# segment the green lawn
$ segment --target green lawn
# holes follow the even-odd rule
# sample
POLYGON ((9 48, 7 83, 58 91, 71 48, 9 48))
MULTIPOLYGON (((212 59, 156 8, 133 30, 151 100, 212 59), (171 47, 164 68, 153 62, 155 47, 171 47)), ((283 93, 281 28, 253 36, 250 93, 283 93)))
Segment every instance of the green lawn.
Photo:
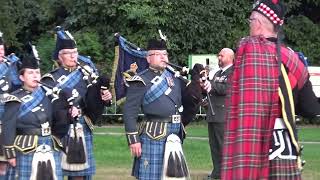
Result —
MULTIPOLYGON (((94 178, 98 180, 115 179, 133 179, 130 177, 132 160, 124 134, 124 129, 120 126, 115 127, 97 127, 94 132, 97 133, 94 139, 95 145, 95 154, 97 166, 97 174, 94 178), (102 133, 108 133, 106 134, 100 134, 102 133)), ((187 128, 188 133, 187 137, 205 137, 202 139, 187 138, 184 143, 184 149, 190 170, 192 175, 192 179, 201 179, 209 173, 212 168, 210 153, 208 142, 205 138, 207 135, 207 129, 206 125, 193 125, 187 128)), ((314 144, 306 143, 302 143, 304 146, 303 157, 307 162, 303 174, 304 179, 320 179, 320 174, 319 170, 320 164, 320 134, 319 132, 320 128, 316 127, 300 127, 299 133, 301 142, 319 142, 314 144)))

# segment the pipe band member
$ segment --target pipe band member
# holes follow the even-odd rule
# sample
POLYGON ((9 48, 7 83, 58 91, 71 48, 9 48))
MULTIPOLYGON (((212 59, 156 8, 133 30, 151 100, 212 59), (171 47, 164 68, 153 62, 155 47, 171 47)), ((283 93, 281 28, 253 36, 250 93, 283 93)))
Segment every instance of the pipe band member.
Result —
MULTIPOLYGON (((134 162, 132 175, 141 180, 155 179, 156 180, 168 177, 180 177, 189 178, 189 172, 184 159, 181 147, 181 138, 175 141, 176 137, 168 138, 168 136, 173 134, 180 137, 183 128, 182 106, 183 102, 182 97, 186 86, 182 80, 174 76, 173 72, 167 70, 168 55, 165 41, 161 40, 151 39, 148 43, 148 47, 147 60, 149 64, 149 68, 141 72, 127 80, 128 87, 127 91, 123 117, 124 119, 126 134, 130 150, 135 159, 134 162), (145 115, 144 119, 139 128, 137 123, 138 115, 141 111, 145 115), (166 143, 177 142, 173 149, 166 149, 166 143), (180 165, 178 169, 171 168, 180 163, 180 165), (165 158, 165 154, 167 154, 167 158, 165 158)), ((193 97, 191 94, 189 97, 193 97)))
POLYGON ((64 139, 66 153, 62 153, 62 167, 64 176, 68 176, 72 179, 91 179, 96 172, 96 168, 93 150, 93 123, 96 121, 97 115, 101 115, 106 105, 109 105, 112 98, 111 94, 107 87, 109 82, 104 79, 106 78, 97 77, 97 74, 92 74, 96 71, 91 62, 90 64, 79 60, 77 45, 73 37, 68 31, 64 31, 61 27, 57 27, 57 35, 56 48, 54 52, 54 59, 58 61, 60 65, 58 68, 43 76, 42 81, 60 89, 64 89, 68 88, 72 90, 74 99, 72 103, 76 106, 81 113, 72 123, 70 126, 68 134, 64 139))
MULTIPOLYGON (((16 90, 21 86, 21 82, 19 78, 17 67, 18 61, 19 63, 19 58, 14 55, 15 54, 10 54, 9 56, 5 56, 6 54, 5 41, 4 41, 2 32, 0 32, 0 136, 3 136, 3 132, 1 128, 2 124, 2 118, 4 113, 3 94, 12 92, 16 90)), ((6 159, 2 151, 0 151, 0 180, 2 177, 6 179, 11 180, 15 179, 15 169, 7 163, 6 159)), ((3 144, 2 140, 1 142, 0 140, 1 149, 3 145, 3 144)))
POLYGON ((69 109, 61 109, 61 105, 66 102, 65 98, 58 99, 54 102, 51 101, 51 96, 44 87, 39 86, 39 82, 41 77, 37 59, 33 56, 27 54, 22 57, 22 62, 19 67, 19 77, 23 84, 22 88, 15 91, 10 94, 5 94, 5 114, 3 118, 3 133, 7 136, 3 139, 4 143, 4 153, 11 166, 17 166, 18 176, 20 180, 26 179, 47 179, 62 180, 61 157, 60 151, 62 144, 58 139, 66 134, 68 131, 62 131, 67 129, 69 123, 61 120, 61 117, 68 117, 69 109))

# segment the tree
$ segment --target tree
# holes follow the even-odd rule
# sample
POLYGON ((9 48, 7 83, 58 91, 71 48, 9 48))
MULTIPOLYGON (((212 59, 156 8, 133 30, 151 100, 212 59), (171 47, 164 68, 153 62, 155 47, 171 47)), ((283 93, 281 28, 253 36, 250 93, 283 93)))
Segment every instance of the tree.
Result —
POLYGON ((293 16, 288 19, 288 24, 285 29, 286 39, 290 47, 296 51, 300 51, 304 53, 308 58, 310 64, 313 65, 320 65, 320 35, 320 25, 316 24, 314 24, 311 20, 304 16, 300 15, 298 16, 293 16))
MULTIPOLYGON (((114 53, 114 33, 119 32, 132 42, 141 47, 145 47, 147 40, 153 37, 158 37, 158 28, 167 35, 170 58, 173 62, 183 65, 187 65, 187 58, 188 54, 211 53, 217 53, 221 48, 226 47, 236 48, 236 44, 240 38, 248 34, 248 24, 246 20, 250 14, 252 1, 233 0, 218 0, 214 1, 198 0, 165 0, 161 1, 153 0, 71 0, 6 0, 0 8, 0 30, 3 31, 9 47, 15 51, 21 50, 23 44, 30 40, 39 44, 38 49, 44 48, 41 52, 45 53, 44 57, 49 58, 52 54, 47 50, 49 45, 53 46, 53 30, 55 26, 62 25, 75 36, 82 54, 91 55, 95 61, 106 71, 111 70, 114 53)), ((292 48, 303 52, 312 59, 312 64, 320 64, 319 49, 319 30, 320 16, 318 12, 320 5, 319 0, 286 0, 288 10, 285 28, 286 37, 285 42, 292 48)))

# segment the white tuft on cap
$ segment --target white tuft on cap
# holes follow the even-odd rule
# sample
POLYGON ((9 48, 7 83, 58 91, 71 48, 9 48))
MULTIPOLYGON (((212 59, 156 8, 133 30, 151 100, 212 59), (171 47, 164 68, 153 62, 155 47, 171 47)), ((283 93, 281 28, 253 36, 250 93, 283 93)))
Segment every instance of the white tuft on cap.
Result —
POLYGON ((164 35, 163 35, 161 30, 159 29, 158 31, 161 39, 165 41, 167 41, 167 37, 164 35))

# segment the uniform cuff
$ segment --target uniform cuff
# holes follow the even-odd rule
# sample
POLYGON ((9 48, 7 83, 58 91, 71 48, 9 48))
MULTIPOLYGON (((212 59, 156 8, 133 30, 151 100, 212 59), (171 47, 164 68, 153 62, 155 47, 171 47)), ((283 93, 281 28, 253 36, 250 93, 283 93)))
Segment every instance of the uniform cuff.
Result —
POLYGON ((139 136, 138 132, 129 132, 131 133, 126 133, 127 141, 128 141, 128 145, 134 144, 140 142, 139 136))
POLYGON ((6 158, 9 159, 16 158, 16 152, 14 146, 4 146, 4 153, 6 158))

